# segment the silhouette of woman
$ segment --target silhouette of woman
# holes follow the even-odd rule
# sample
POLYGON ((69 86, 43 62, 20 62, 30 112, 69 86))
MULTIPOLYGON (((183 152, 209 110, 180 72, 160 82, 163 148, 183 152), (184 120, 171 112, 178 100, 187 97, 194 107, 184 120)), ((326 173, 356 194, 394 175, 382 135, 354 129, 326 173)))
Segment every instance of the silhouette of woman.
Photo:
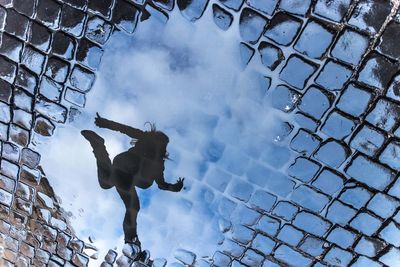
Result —
POLYGON ((134 243, 140 245, 137 233, 137 217, 140 206, 139 199, 135 187, 146 189, 150 187, 155 181, 160 189, 174 192, 178 192, 182 189, 184 178, 179 178, 175 184, 169 184, 164 179, 164 163, 168 156, 166 149, 170 138, 162 132, 157 131, 153 123, 150 131, 144 131, 103 118, 98 113, 94 123, 101 128, 106 128, 123 133, 132 138, 137 140, 134 146, 128 150, 114 157, 112 163, 104 143, 104 139, 94 132, 89 130, 84 130, 80 132, 91 144, 97 163, 98 179, 100 186, 104 189, 115 187, 126 207, 126 211, 123 223, 123 227, 125 238, 125 243, 134 243))

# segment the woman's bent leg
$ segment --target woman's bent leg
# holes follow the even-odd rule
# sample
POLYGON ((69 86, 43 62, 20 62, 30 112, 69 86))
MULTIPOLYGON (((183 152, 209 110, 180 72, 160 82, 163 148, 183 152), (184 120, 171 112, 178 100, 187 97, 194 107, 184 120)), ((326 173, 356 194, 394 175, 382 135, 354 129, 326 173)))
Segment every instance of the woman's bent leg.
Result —
POLYGON ((115 185, 112 182, 111 174, 112 164, 108 153, 104 144, 104 139, 92 131, 85 130, 80 132, 90 143, 93 149, 93 152, 97 162, 98 179, 100 186, 104 189, 108 189, 115 185))

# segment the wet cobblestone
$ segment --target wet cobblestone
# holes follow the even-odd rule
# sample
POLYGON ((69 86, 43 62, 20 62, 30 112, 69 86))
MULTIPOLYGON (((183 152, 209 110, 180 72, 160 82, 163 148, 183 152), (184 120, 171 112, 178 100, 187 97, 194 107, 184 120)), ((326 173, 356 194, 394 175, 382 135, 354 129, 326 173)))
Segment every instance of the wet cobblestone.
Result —
MULTIPOLYGON (((307 1, 288 0, 274 1, 197 1, 144 1, 156 12, 163 14, 177 7, 189 21, 199 20, 207 8, 212 9, 216 26, 225 31, 234 23, 239 23, 243 66, 259 57, 263 64, 280 78, 278 87, 270 88, 273 107, 285 113, 297 114, 299 123, 289 135, 287 146, 296 156, 281 156, 281 166, 289 166, 284 172, 271 169, 279 164, 275 161, 261 164, 249 155, 238 158, 231 157, 235 152, 229 147, 214 158, 225 169, 218 172, 219 180, 205 177, 205 183, 217 196, 220 215, 226 218, 221 228, 227 235, 220 250, 211 255, 211 262, 196 258, 194 253, 183 249, 177 252, 175 266, 195 265, 200 266, 275 266, 282 265, 305 266, 310 265, 397 266, 400 262, 399 240, 400 236, 399 216, 400 196, 399 169, 399 133, 400 95, 397 75, 400 55, 396 40, 400 27, 394 16, 398 9, 398 2, 365 0, 307 1), (245 175, 246 181, 237 177, 245 175)), ((2 258, 4 266, 87 266, 90 256, 84 252, 89 245, 79 240, 60 212, 58 203, 40 165, 40 156, 31 145, 38 138, 52 135, 57 124, 66 122, 70 107, 84 107, 87 92, 92 88, 105 45, 116 29, 131 35, 140 24, 143 1, 46 0, 32 1, 0 1, 1 44, 0 49, 0 138, 1 149, 0 176, 1 240, 4 247, 2 258), (15 230, 17 226, 24 229, 25 233, 15 230)), ((119 255, 111 249, 101 266, 150 266, 152 261, 145 257, 136 262, 132 252, 119 255)), ((156 259, 153 266, 165 266, 163 259, 156 259)))

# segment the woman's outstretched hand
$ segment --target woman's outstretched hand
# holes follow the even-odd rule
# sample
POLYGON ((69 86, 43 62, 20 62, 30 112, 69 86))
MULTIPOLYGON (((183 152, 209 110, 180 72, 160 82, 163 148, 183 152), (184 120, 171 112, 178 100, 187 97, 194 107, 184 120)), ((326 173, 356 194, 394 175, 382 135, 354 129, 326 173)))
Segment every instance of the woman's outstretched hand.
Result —
POLYGON ((183 186, 183 182, 185 178, 179 177, 179 178, 175 184, 176 185, 174 185, 177 191, 178 192, 182 190, 183 186))
POLYGON ((107 120, 102 117, 96 112, 95 125, 102 128, 105 126, 105 122, 107 120))

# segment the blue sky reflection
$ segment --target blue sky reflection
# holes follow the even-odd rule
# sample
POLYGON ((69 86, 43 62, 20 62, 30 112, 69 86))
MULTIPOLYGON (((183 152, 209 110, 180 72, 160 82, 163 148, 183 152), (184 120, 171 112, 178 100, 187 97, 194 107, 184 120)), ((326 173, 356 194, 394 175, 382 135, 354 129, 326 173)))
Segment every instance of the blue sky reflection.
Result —
POLYGON ((121 248, 123 243, 122 223, 124 212, 124 207, 115 189, 102 190, 97 183, 95 160, 89 145, 78 132, 83 129, 94 129, 104 138, 111 157, 129 149, 131 139, 121 134, 104 129, 96 129, 93 123, 96 111, 104 117, 145 130, 144 123, 148 121, 156 123, 158 129, 166 133, 170 139, 168 149, 171 160, 166 163, 165 177, 168 182, 175 182, 179 176, 186 177, 184 191, 177 193, 160 191, 155 184, 147 190, 138 190, 141 206, 138 218, 138 233, 142 243, 142 248, 150 250, 153 258, 162 257, 172 260, 174 251, 179 248, 191 250, 199 256, 211 256, 224 237, 223 230, 229 220, 236 221, 243 210, 243 206, 230 218, 219 209, 227 198, 234 202, 235 189, 233 184, 247 183, 246 171, 255 164, 252 160, 267 162, 272 157, 265 153, 275 148, 278 130, 273 127, 286 118, 271 107, 265 97, 265 80, 259 73, 261 64, 258 60, 243 72, 238 48, 240 41, 237 25, 233 25, 228 31, 222 31, 214 25, 210 6, 201 20, 191 24, 175 11, 166 25, 154 20, 142 23, 133 37, 115 33, 106 48, 96 82, 87 99, 86 107, 74 121, 58 130, 50 141, 42 146, 42 165, 55 190, 62 200, 64 209, 72 212, 71 222, 80 238, 93 237, 96 245, 100 250, 99 257, 100 261, 109 248, 121 248))

